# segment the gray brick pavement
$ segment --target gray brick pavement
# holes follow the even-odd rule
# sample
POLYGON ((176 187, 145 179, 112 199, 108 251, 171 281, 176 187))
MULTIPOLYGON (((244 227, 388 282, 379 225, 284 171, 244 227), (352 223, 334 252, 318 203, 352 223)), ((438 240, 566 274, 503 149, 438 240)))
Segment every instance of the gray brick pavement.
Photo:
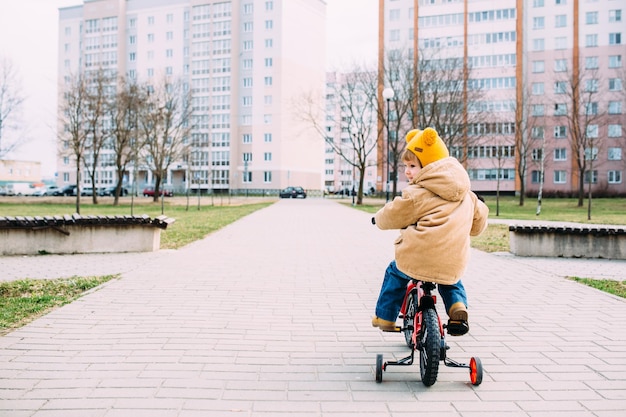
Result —
MULTIPOLYGON (((136 259, 132 266, 118 262, 122 277, 0 339, 0 416, 82 416, 112 417, 123 416, 349 416, 515 416, 622 417, 626 408, 626 301, 562 278, 566 268, 554 272, 512 257, 475 252, 464 280, 470 297, 471 334, 450 340, 449 357, 463 361, 479 355, 486 370, 482 386, 471 387, 466 370, 441 367, 437 384, 427 389, 419 380, 419 366, 389 368, 381 385, 374 382, 375 355, 382 352, 387 359, 408 354, 400 335, 377 332, 369 323, 386 264, 393 256, 394 231, 383 232, 369 225, 369 215, 326 199, 284 200, 249 216, 181 250, 136 259)), ((5 271, 6 258, 0 258, 0 271, 5 271)))

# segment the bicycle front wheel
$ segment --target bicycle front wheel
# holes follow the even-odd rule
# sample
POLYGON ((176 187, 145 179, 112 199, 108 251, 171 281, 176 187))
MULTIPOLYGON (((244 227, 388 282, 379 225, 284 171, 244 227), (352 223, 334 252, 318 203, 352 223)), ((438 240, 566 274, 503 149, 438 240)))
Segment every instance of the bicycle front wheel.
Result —
POLYGON ((437 379, 441 348, 441 336, 439 327, 437 314, 434 309, 430 308, 422 311, 422 323, 419 337, 420 369, 421 378, 424 385, 429 386, 433 385, 437 379))

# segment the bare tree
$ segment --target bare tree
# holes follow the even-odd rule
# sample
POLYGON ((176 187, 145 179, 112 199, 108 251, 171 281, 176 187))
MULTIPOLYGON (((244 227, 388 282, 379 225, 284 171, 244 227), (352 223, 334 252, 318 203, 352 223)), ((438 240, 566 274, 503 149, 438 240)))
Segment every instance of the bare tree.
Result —
POLYGON ((80 195, 81 169, 88 145, 88 131, 85 127, 86 121, 86 117, 85 113, 88 99, 87 86, 84 78, 80 74, 69 78, 61 95, 59 109, 60 127, 59 154, 63 156, 71 157, 75 160, 76 178, 76 213, 80 213, 80 195))
POLYGON ((589 169, 589 161, 596 157, 597 136, 593 126, 597 126, 605 114, 599 109, 600 89, 601 81, 597 78, 598 72, 594 70, 579 72, 576 66, 573 71, 566 72, 566 77, 557 81, 561 89, 566 102, 558 102, 554 104, 554 115, 562 117, 566 120, 569 131, 568 137, 571 151, 578 171, 578 206, 582 207, 584 196, 584 181, 589 169))
POLYGON ((164 78, 161 83, 155 86, 147 86, 147 93, 145 102, 139 114, 138 125, 144 146, 142 151, 145 161, 150 168, 155 178, 155 187, 154 202, 158 201, 164 176, 171 164, 180 159, 186 154, 189 143, 190 124, 192 107, 191 102, 190 91, 185 89, 185 85, 181 80, 173 83, 164 78))
POLYGON ((144 101, 144 91, 135 83, 130 80, 125 78, 120 78, 118 85, 118 91, 109 104, 107 113, 111 123, 111 130, 107 142, 109 146, 114 152, 114 161, 116 172, 116 183, 114 197, 114 205, 118 205, 124 178, 128 165, 134 162, 139 151, 142 145, 139 140, 138 133, 138 126, 139 108, 144 101))
POLYGON ((14 140, 10 142, 6 140, 6 134, 9 129, 15 129, 18 123, 17 116, 23 103, 24 98, 21 92, 21 84, 17 72, 12 63, 8 58, 2 57, 0 61, 0 159, 19 146, 24 140, 22 139, 14 140))
POLYGON ((327 145, 353 169, 358 171, 359 178, 356 204, 361 205, 363 200, 363 188, 366 168, 371 163, 369 157, 376 146, 376 128, 377 106, 374 100, 376 89, 371 80, 376 78, 374 72, 355 65, 349 72, 341 74, 335 74, 336 79, 328 83, 327 102, 321 97, 317 97, 311 93, 299 97, 293 104, 294 111, 297 116, 311 125, 324 139, 327 145), (341 133, 339 138, 327 134, 326 126, 323 122, 327 104, 333 108, 332 114, 336 108, 340 117, 331 121, 336 131, 341 133))
POLYGON ((103 69, 99 69, 85 74, 87 96, 85 103, 86 108, 84 113, 85 119, 84 125, 87 132, 86 153, 83 159, 85 171, 89 177, 92 185, 92 201, 94 205, 98 203, 98 196, 96 180, 100 168, 100 156, 105 143, 109 136, 111 128, 111 121, 107 116, 107 111, 110 107, 110 102, 114 94, 115 85, 114 84, 115 80, 103 69))

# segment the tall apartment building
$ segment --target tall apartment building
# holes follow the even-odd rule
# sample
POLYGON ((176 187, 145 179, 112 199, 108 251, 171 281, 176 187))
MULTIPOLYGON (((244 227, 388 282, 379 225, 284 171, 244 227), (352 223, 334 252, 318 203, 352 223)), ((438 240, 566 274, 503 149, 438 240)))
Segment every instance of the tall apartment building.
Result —
MULTIPOLYGON (((325 79, 325 2, 321 0, 84 0, 82 5, 59 9, 59 95, 63 92, 69 76, 87 70, 101 68, 143 83, 159 82, 164 77, 183 80, 184 88, 192 90, 193 114, 191 138, 197 158, 191 168, 184 160, 171 164, 164 184, 179 191, 197 187, 214 192, 253 190, 275 191, 290 185, 299 185, 310 190, 322 190, 323 184, 324 140, 292 113, 292 101, 305 91, 323 91, 325 79)), ((59 156, 58 169, 60 183, 75 183, 75 163, 69 156, 59 156)), ((111 167, 102 166, 96 187, 112 184, 117 180, 111 167)), ((152 173, 138 165, 138 187, 153 183, 152 173)), ((130 173, 123 180, 132 181, 130 173)))
MULTIPOLYGON (((380 61, 391 51, 406 52, 416 60, 436 50, 441 59, 454 58, 469 70, 466 90, 478 89, 482 92, 480 102, 469 101, 466 106, 471 121, 466 124, 465 146, 451 149, 451 153, 464 161, 475 190, 520 193, 520 182, 517 176, 520 158, 526 159, 525 193, 537 193, 543 177, 543 192, 549 195, 574 195, 582 182, 592 184, 595 194, 626 195, 624 150, 626 146, 624 104, 625 100, 623 59, 626 55, 623 14, 624 2, 613 0, 379 0, 380 20, 380 61), (575 135, 572 113, 573 105, 578 107, 580 134, 575 135), (587 173, 580 179, 578 165, 581 161, 586 164, 587 173), (528 151, 518 147, 522 140, 528 151)), ((385 172, 379 159, 379 176, 385 172)))

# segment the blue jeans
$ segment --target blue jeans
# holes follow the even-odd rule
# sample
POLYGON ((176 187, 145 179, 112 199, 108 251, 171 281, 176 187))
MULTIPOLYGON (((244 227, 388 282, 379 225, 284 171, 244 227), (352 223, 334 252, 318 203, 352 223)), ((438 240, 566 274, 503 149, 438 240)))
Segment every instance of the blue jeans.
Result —
MULTIPOLYGON (((377 303, 375 312, 376 316, 382 319, 390 321, 395 321, 399 314, 406 291, 407 285, 411 278, 397 269, 395 260, 391 262, 386 270, 384 279, 377 303)), ((467 308, 467 298, 465 290, 460 279, 456 284, 450 285, 446 285, 438 284, 438 292, 443 300, 446 311, 456 302, 463 302, 467 308)))

